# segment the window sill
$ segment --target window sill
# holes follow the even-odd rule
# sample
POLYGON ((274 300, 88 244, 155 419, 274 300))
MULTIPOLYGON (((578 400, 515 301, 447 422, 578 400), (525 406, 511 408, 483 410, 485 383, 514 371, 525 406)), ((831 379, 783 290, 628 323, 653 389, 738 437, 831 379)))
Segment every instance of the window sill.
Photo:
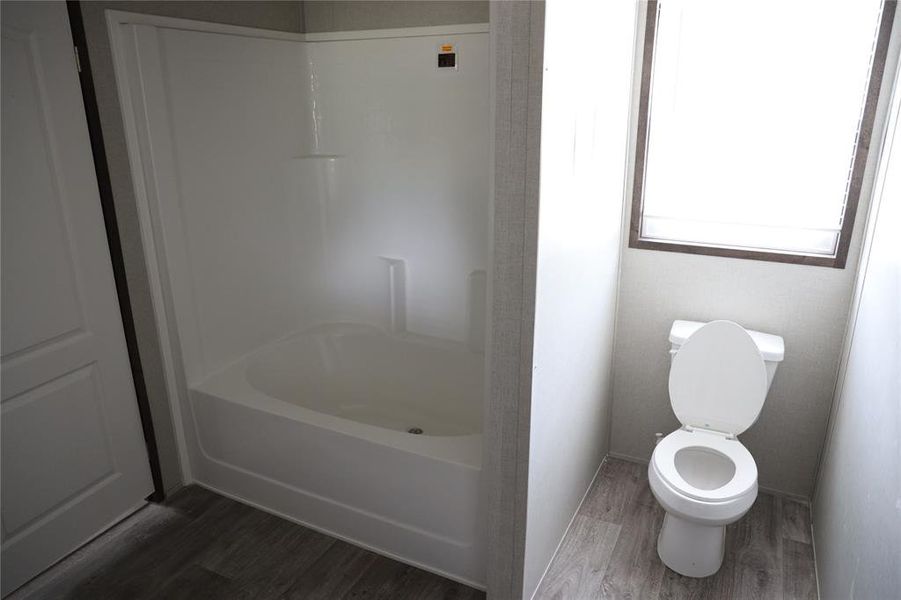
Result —
POLYGON ((774 262, 841 269, 845 268, 847 253, 847 248, 840 247, 838 255, 833 257, 823 256, 803 255, 732 248, 663 242, 639 238, 633 231, 629 243, 629 248, 683 253, 690 254, 774 262))

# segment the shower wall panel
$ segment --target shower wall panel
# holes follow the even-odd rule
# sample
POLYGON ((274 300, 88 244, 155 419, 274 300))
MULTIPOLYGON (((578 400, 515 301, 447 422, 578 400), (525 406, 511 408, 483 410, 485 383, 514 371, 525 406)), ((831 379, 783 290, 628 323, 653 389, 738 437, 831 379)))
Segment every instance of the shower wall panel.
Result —
POLYGON ((331 319, 389 325, 390 314, 389 264, 382 258, 403 260, 406 284, 406 328, 417 333, 467 342, 470 321, 480 322, 485 298, 476 290, 470 302, 470 290, 480 287, 478 273, 487 266, 489 231, 489 85, 488 34, 473 34, 319 42, 309 43, 314 99, 314 153, 336 156, 338 190, 324 206, 327 233, 326 258, 331 319), (458 68, 437 68, 439 46, 453 46, 458 68))
POLYGON ((317 281, 322 245, 317 216, 317 202, 297 180, 296 158, 307 154, 310 136, 308 60, 302 43, 143 26, 136 26, 134 56, 140 68, 131 70, 147 115, 146 142, 153 160, 156 203, 151 202, 163 237, 172 298, 188 381, 197 381, 255 349, 301 328, 312 319, 320 287, 317 281))
POLYGON ((138 134, 153 165, 142 165, 152 184, 150 208, 166 256, 163 263, 188 383, 197 382, 266 344, 319 323, 350 321, 470 343, 480 349, 484 335, 485 271, 489 249, 489 108, 488 33, 304 42, 136 25, 128 27, 130 85, 146 130, 138 134), (458 67, 438 69, 439 48, 450 44, 458 67))

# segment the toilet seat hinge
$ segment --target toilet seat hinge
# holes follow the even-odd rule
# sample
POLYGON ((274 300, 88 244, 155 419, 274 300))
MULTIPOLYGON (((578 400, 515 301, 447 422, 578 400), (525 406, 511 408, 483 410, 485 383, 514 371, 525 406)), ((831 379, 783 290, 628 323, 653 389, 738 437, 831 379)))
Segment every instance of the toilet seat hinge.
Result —
POLYGON ((737 440, 737 436, 733 433, 729 433, 700 427, 696 427, 688 425, 682 424, 681 430, 691 433, 697 431, 702 431, 706 433, 714 434, 722 437, 728 440, 737 440))

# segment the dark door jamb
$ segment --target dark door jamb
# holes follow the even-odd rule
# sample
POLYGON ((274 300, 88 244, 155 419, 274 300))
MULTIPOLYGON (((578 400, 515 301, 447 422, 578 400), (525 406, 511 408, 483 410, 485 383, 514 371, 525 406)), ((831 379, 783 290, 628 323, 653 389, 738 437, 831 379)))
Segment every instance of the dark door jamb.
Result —
POLYGON ((158 502, 165 498, 159 458, 149 402, 140 359, 117 221, 98 107, 87 48, 87 43, 81 11, 80 2, 76 0, 67 0, 66 4, 68 13, 85 112, 106 232, 123 326, 141 422, 147 450, 154 487, 154 492, 146 499, 158 502))

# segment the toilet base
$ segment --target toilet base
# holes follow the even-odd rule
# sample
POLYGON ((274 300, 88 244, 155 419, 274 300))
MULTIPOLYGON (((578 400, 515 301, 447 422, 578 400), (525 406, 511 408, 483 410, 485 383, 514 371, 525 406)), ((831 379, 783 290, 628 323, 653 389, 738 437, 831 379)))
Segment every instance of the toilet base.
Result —
POLYGON ((725 546, 725 526, 706 526, 666 513, 658 539, 657 547, 660 558, 670 569, 684 576, 700 578, 715 574, 722 564, 725 546))

